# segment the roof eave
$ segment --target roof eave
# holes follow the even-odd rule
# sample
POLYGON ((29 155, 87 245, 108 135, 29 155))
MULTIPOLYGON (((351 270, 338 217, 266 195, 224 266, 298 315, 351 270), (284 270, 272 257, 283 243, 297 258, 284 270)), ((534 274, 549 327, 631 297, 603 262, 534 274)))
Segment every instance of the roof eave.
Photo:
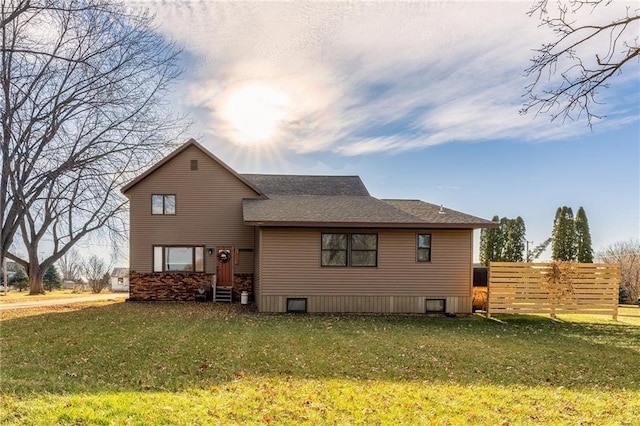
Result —
POLYGON ((492 223, 400 223, 378 222, 334 222, 300 221, 244 221, 245 225, 265 227, 294 227, 307 228, 311 227, 328 228, 382 228, 405 229, 469 229, 492 228, 497 227, 492 223))

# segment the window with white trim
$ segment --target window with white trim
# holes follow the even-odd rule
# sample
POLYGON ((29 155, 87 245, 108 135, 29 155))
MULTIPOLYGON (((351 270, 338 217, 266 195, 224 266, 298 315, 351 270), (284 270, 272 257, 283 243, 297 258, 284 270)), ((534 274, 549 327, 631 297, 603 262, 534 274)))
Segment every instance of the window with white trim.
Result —
POLYGON ((204 272, 204 246, 153 246, 153 258, 154 272, 204 272))

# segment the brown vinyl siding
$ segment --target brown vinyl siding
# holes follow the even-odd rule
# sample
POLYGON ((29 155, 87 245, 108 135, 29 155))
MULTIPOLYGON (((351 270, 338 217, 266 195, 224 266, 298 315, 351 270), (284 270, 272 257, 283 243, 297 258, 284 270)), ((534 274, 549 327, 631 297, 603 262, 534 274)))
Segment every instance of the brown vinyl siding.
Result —
POLYGON ((399 290, 406 295, 443 296, 471 296, 471 271, 472 257, 471 248, 472 230, 432 230, 432 262, 416 262, 416 235, 418 231, 390 230, 378 230, 378 266, 370 268, 329 268, 320 266, 320 230, 298 229, 280 229, 262 228, 261 271, 261 290, 263 295, 291 294, 336 295, 397 295, 399 290))
MULTIPOLYGON (((231 173, 196 147, 192 145, 128 190, 126 194, 130 201, 130 269, 140 273, 150 273, 153 267, 152 250, 153 245, 205 245, 205 272, 215 273, 216 265, 216 256, 208 254, 208 249, 223 245, 238 248, 253 248, 254 231, 252 226, 243 225, 242 199, 259 197, 256 193, 231 173), (151 215, 151 194, 176 194, 176 215, 151 215), (198 170, 191 170, 191 160, 198 160, 198 170)), ((240 252, 240 264, 233 266, 236 272, 253 272, 253 256, 251 252, 240 252)))
MULTIPOLYGON (((362 312, 424 312, 424 298, 451 298, 448 302, 447 311, 470 311, 472 272, 472 230, 378 230, 378 266, 369 268, 344 267, 340 268, 320 267, 320 234, 332 230, 281 228, 261 228, 260 261, 260 295, 261 311, 283 311, 281 297, 309 297, 309 312, 337 312, 341 311, 362 312), (432 249, 431 262, 418 262, 416 258, 417 233, 430 233, 432 237, 431 245, 432 249)), ((359 233, 361 229, 335 231, 340 232, 359 233)))
MULTIPOLYGON (((286 295, 288 296, 260 296, 260 312, 286 312, 286 298, 307 297, 307 313, 337 313, 341 312, 358 313, 425 313, 425 298, 417 296, 322 296, 286 295)), ((445 299, 446 307, 446 312, 455 313, 470 313, 472 309, 472 297, 454 296, 452 297, 439 297, 445 299)))
POLYGON ((236 265, 234 259, 234 273, 239 274, 254 273, 254 255, 253 250, 249 251, 245 250, 238 250, 238 257, 239 261, 236 265))
POLYGON ((259 310, 260 308, 260 287, 261 265, 261 230, 259 227, 255 227, 254 240, 254 294, 254 300, 259 310))

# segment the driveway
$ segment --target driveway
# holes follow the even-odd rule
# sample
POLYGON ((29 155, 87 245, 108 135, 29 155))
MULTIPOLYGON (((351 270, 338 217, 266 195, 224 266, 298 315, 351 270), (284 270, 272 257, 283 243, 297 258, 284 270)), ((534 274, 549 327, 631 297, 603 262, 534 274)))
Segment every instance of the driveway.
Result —
POLYGON ((44 307, 51 306, 64 305, 76 303, 99 301, 115 300, 119 301, 128 298, 129 294, 127 293, 111 293, 107 294, 97 294, 80 297, 64 299, 41 300, 25 302, 7 303, 0 304, 0 311, 25 308, 44 307))

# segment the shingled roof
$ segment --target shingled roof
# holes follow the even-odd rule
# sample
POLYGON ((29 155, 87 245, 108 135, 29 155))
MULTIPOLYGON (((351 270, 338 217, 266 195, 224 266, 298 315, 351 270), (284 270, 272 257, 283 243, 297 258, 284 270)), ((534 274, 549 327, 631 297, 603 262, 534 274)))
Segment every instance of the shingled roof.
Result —
POLYGON ((241 176, 251 182, 261 190, 266 196, 275 195, 288 195, 341 196, 368 196, 369 193, 359 176, 326 176, 304 175, 280 175, 258 174, 242 174, 241 176))
POLYGON ((420 219, 425 222, 429 223, 450 224, 454 225, 465 224, 477 225, 477 227, 486 227, 487 224, 494 225, 496 223, 476 217, 471 215, 419 200, 384 199, 382 201, 402 211, 420 219))
POLYGON ((245 199, 243 203, 244 221, 249 225, 272 226, 373 227, 408 228, 459 228, 464 229, 490 227, 496 226, 493 222, 448 209, 440 213, 440 207, 415 200, 382 200, 369 196, 275 195, 267 199, 245 199))

